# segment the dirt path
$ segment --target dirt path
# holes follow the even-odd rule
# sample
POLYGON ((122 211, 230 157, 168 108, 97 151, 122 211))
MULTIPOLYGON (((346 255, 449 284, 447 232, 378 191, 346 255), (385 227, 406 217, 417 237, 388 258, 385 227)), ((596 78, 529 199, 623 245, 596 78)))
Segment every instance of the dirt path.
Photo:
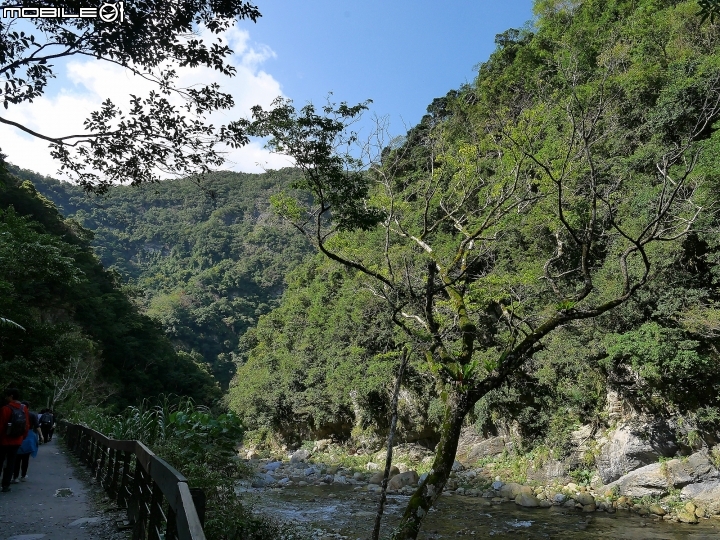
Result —
POLYGON ((97 508, 91 488, 80 477, 87 476, 72 466, 64 447, 54 438, 50 443, 40 446, 37 458, 31 458, 26 482, 11 485, 11 493, 0 493, 0 540, 68 540, 107 539, 115 536, 110 517, 97 508))

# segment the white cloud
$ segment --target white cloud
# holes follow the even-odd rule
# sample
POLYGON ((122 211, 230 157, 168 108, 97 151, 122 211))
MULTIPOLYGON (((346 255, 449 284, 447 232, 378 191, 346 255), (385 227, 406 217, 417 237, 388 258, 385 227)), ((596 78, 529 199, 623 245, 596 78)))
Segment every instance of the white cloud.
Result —
MULTIPOLYGON (((84 121, 92 110, 96 110, 107 97, 124 110, 128 108, 129 94, 146 95, 155 85, 118 66, 106 62, 91 60, 71 60, 57 67, 64 71, 66 83, 55 95, 46 95, 34 101, 11 107, 3 116, 47 136, 59 136, 82 133, 84 121)), ((235 51, 230 61, 237 69, 236 76, 229 78, 209 68, 176 68, 179 76, 178 85, 183 87, 218 82, 223 90, 233 95, 236 105, 232 110, 215 112, 208 120, 216 126, 249 114, 250 107, 257 104, 267 107, 273 99, 283 94, 279 83, 272 75, 261 69, 262 64, 276 55, 268 46, 251 44, 249 32, 232 27, 220 37, 223 43, 228 45, 235 51)), ((0 147, 11 163, 50 176, 57 176, 58 164, 51 157, 47 143, 10 126, 0 125, 0 147)), ((278 168, 290 165, 285 158, 271 154, 257 141, 240 149, 228 149, 226 169, 246 172, 259 172, 267 168, 278 168)), ((200 35, 207 41, 217 40, 218 36, 205 32, 200 35)))

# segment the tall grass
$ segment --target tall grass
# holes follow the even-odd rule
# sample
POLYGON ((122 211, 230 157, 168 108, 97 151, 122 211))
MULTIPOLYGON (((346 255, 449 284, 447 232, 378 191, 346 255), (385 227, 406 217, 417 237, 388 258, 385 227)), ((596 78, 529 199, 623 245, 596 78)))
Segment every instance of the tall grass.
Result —
POLYGON ((189 414, 197 411, 209 414, 209 409, 205 407, 196 405, 191 398, 183 398, 175 400, 168 396, 161 396, 158 403, 152 405, 150 401, 145 400, 138 406, 129 406, 118 415, 109 415, 103 409, 94 407, 73 411, 68 417, 69 421, 85 425, 102 433, 111 438, 118 440, 139 440, 151 447, 166 439, 169 434, 168 424, 172 414, 179 411, 189 414))

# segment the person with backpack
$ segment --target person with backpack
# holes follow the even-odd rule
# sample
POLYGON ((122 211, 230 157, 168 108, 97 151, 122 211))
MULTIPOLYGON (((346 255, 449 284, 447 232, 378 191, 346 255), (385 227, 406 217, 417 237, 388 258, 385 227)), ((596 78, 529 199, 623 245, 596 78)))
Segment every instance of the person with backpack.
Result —
POLYGON ((28 432, 30 427, 29 412, 27 408, 19 402, 20 396, 19 390, 15 388, 6 388, 3 393, 5 405, 0 408, 0 465, 5 464, 2 477, 2 492, 9 492, 11 480, 14 472, 15 461, 17 452, 28 432))
POLYGON ((42 439, 44 443, 48 442, 52 439, 52 435, 54 430, 54 416, 50 409, 43 409, 39 418, 40 422, 40 427, 42 434, 42 439))
POLYGON ((40 432, 38 414, 30 410, 30 404, 26 401, 20 402, 26 407, 29 412, 29 416, 30 428, 26 436, 16 454, 15 464, 13 478, 11 483, 25 482, 27 479, 27 473, 29 465, 29 457, 37 457, 40 432))

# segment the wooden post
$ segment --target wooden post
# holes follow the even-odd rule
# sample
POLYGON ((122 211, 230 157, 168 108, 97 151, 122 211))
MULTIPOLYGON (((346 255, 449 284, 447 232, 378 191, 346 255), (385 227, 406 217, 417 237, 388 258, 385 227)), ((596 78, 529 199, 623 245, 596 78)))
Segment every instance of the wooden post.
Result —
POLYGON ((116 451, 110 447, 108 450, 108 456, 107 469, 103 481, 103 486, 106 492, 110 493, 110 486, 113 472, 115 467, 116 451))
POLYGON ((128 491, 129 487, 130 474, 131 452, 125 450, 123 460, 123 468, 121 484, 118 492, 117 503, 119 507, 127 509, 129 497, 128 491))
POLYGON ((93 439, 94 442, 91 454, 91 461, 90 465, 93 472, 93 476, 97 479, 98 469, 97 460, 100 447, 99 441, 93 439))
POLYGON ((116 499, 118 495, 118 479, 120 472, 121 467, 120 452, 119 450, 114 450, 114 456, 112 472, 111 473, 112 475, 110 480, 109 491, 111 498, 116 499))
POLYGON ((103 480, 103 472, 105 467, 107 450, 104 446, 100 445, 100 463, 98 469, 97 476, 98 482, 102 485, 104 484, 103 480))
MULTIPOLYGON (((128 516, 131 523, 135 524, 139 521, 142 492, 141 484, 143 480, 142 477, 142 466, 138 460, 135 461, 135 472, 133 480, 133 485, 129 500, 128 501, 128 516)), ((135 540, 135 533, 133 533, 133 537, 135 540)))

